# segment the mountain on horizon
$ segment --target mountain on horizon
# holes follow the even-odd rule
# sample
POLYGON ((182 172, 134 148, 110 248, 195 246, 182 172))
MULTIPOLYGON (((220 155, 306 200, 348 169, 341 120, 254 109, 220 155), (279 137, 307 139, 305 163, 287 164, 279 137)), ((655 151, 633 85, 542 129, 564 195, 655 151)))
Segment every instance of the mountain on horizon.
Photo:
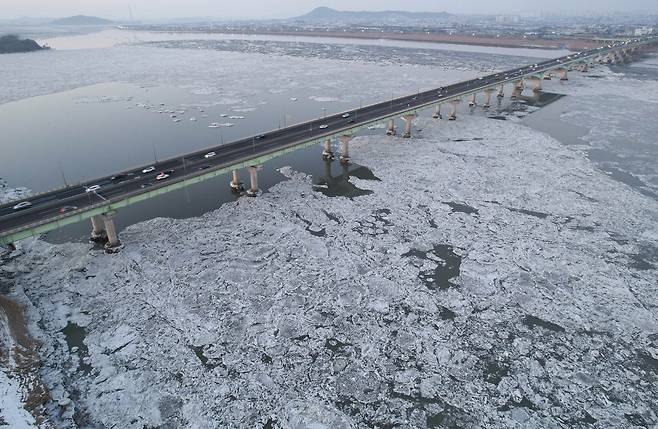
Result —
POLYGON ((334 23, 334 24, 341 23, 351 24, 360 23, 374 23, 407 22, 446 21, 453 16, 446 12, 415 12, 388 10, 384 11, 341 11, 326 7, 319 7, 306 14, 296 18, 292 18, 291 21, 313 22, 334 23))
POLYGON ((115 23, 109 20, 97 17, 81 15, 76 15, 78 16, 73 16, 59 19, 52 21, 51 24, 56 25, 110 25, 115 23))

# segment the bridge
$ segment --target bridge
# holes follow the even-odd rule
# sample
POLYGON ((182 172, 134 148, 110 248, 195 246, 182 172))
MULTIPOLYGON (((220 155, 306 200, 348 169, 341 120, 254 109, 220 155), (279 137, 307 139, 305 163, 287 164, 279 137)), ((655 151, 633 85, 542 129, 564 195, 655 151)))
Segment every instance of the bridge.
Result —
POLYGON ((504 97, 505 85, 512 85, 511 97, 519 97, 527 81, 536 92, 541 91, 542 80, 555 76, 567 81, 569 71, 576 69, 586 71, 589 66, 598 63, 619 63, 630 61, 639 50, 656 43, 656 37, 629 40, 533 64, 374 104, 331 116, 302 123, 225 144, 186 154, 105 177, 35 195, 0 206, 0 244, 11 245, 15 242, 91 218, 92 228, 91 240, 104 243, 109 250, 121 245, 113 220, 120 208, 232 172, 231 188, 237 193, 244 190, 240 181, 239 170, 245 168, 249 170, 250 184, 246 194, 252 196, 258 195, 258 171, 265 162, 295 150, 324 143, 324 159, 334 159, 333 141, 340 141, 340 162, 349 163, 349 144, 354 133, 373 124, 387 123, 387 135, 397 134, 395 119, 401 118, 405 121, 404 138, 411 137, 413 120, 422 109, 434 108, 434 118, 442 118, 441 106, 449 106, 448 120, 457 120, 457 107, 465 98, 471 106, 477 105, 477 94, 484 94, 483 108, 489 108, 494 93, 500 98, 504 97))

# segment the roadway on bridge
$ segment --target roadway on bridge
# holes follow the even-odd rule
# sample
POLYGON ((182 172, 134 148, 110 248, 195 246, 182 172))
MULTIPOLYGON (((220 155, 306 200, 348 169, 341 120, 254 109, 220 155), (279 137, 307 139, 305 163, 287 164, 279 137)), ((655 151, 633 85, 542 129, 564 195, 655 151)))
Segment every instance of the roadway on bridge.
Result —
POLYGON ((530 74, 543 72, 594 55, 601 55, 621 46, 611 48, 595 49, 518 68, 383 102, 347 112, 350 117, 344 118, 342 113, 303 123, 188 154, 153 164, 149 164, 121 173, 122 178, 111 179, 118 175, 104 177, 81 184, 49 192, 0 206, 0 234, 59 216, 61 207, 71 206, 83 209, 109 200, 116 201, 127 195, 142 191, 147 192, 158 187, 166 186, 168 181, 193 176, 204 170, 210 171, 232 165, 239 161, 264 155, 297 144, 347 131, 379 119, 391 117, 444 100, 449 100, 474 91, 513 81, 530 74), (13 210, 13 205, 26 200, 33 204, 30 208, 20 211, 13 210), (174 170, 169 179, 156 182, 155 178, 161 171, 174 170), (88 193, 85 189, 93 185, 100 185, 98 193, 88 193), (156 169, 153 173, 143 174, 142 170, 153 165, 156 169), (205 154, 215 152, 215 156, 206 159, 205 154))

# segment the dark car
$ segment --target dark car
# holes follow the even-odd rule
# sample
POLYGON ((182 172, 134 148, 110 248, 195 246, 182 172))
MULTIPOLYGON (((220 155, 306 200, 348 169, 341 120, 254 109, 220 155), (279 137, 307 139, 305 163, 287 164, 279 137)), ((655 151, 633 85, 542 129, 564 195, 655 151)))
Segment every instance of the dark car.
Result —
POLYGON ((64 206, 59 209, 59 213, 63 214, 68 212, 77 210, 79 208, 76 206, 64 206))
POLYGON ((120 174, 113 176, 111 179, 111 181, 116 183, 125 180, 128 176, 125 174, 120 174))
POLYGON ((205 170, 211 168, 211 165, 206 165, 208 164, 204 165, 203 165, 199 167, 199 170, 205 170))

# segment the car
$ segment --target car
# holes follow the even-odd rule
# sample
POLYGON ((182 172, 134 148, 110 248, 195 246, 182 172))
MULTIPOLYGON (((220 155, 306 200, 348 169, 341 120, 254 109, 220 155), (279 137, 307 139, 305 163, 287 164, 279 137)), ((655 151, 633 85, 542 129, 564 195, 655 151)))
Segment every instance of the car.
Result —
POLYGON ((349 119, 348 122, 349 123, 351 124, 355 122, 355 120, 353 119, 349 119))
POLYGON ((153 172, 157 169, 153 166, 149 166, 151 167, 148 167, 143 170, 142 171, 143 174, 148 174, 153 172))
POLYGON ((256 138, 260 140, 264 139, 268 136, 265 134, 261 134, 263 135, 258 135, 256 138))
POLYGON ((170 175, 164 172, 163 172, 156 176, 156 180, 159 181, 164 180, 170 177, 170 175))
POLYGON ((350 116, 350 114, 348 113, 346 113, 342 115, 342 118, 349 118, 350 116))
POLYGON ((112 182, 119 182, 127 178, 127 175, 125 174, 120 174, 113 176, 111 179, 112 182))
POLYGON ((204 158, 206 158, 207 159, 216 156, 216 153, 214 152, 210 152, 206 154, 205 153, 204 158))
POLYGON ((26 209, 31 207, 32 205, 33 204, 28 201, 23 201, 25 202, 22 202, 13 206, 13 210, 16 211, 18 211, 26 209))
POLYGON ((92 186, 85 188, 85 192, 88 193, 95 193, 102 187, 99 185, 92 185, 92 186))
POLYGON ((483 80, 484 78, 483 77, 479 77, 478 80, 483 80))
POLYGON ((59 213, 61 214, 76 210, 79 208, 76 206, 64 206, 59 209, 59 213))
POLYGON ((143 183, 140 187, 143 189, 153 186, 153 183, 147 182, 148 183, 143 183))
POLYGON ((324 124, 323 124, 318 127, 321 129, 327 129, 328 127, 328 125, 324 124))
POLYGON ((208 164, 204 165, 203 165, 199 167, 199 170, 205 170, 211 168, 211 165, 206 165, 208 164))

